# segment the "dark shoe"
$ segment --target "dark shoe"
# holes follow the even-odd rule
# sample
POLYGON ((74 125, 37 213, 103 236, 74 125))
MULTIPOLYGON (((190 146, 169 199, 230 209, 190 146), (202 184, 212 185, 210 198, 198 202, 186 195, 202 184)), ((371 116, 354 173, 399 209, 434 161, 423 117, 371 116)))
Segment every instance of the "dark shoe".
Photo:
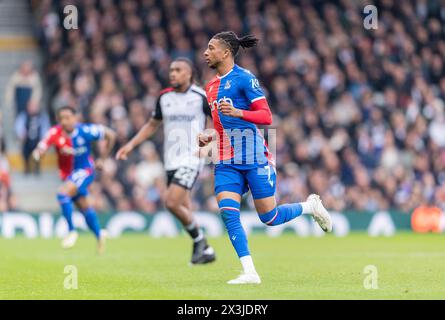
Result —
POLYGON ((204 264, 209 263, 215 261, 216 258, 214 250, 211 246, 208 245, 206 240, 205 238, 193 244, 193 252, 191 262, 191 264, 204 264))

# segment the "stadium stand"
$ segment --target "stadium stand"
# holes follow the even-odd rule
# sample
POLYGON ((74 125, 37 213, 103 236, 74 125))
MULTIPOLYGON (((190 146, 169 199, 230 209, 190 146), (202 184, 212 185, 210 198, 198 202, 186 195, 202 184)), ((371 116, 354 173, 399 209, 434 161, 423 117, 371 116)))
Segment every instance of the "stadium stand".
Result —
MULTIPOLYGON (((328 208, 336 209, 376 210, 391 208, 409 211, 421 204, 433 203, 445 208, 445 117, 444 110, 445 88, 445 1, 378 1, 378 30, 366 30, 363 26, 363 1, 343 0, 327 4, 322 1, 279 1, 153 0, 129 1, 95 0, 75 1, 79 12, 79 30, 64 30, 62 22, 64 1, 45 0, 33 6, 38 25, 39 41, 45 56, 44 75, 50 100, 47 111, 52 115, 57 108, 65 104, 76 105, 85 120, 109 125, 118 132, 117 148, 127 141, 143 124, 150 115, 160 89, 168 85, 168 65, 174 57, 185 56, 195 61, 199 82, 204 85, 213 75, 201 56, 213 33, 228 29, 240 34, 253 33, 261 39, 258 48, 240 53, 238 63, 256 74, 267 93, 274 116, 273 128, 277 128, 276 150, 278 177, 277 192, 281 202, 302 201, 311 192, 320 193, 328 208)), ((150 213, 162 208, 163 177, 154 170, 160 166, 162 133, 146 144, 126 162, 109 161, 92 188, 96 209, 138 210, 150 213)), ((215 210, 211 168, 206 167, 201 174, 194 191, 195 209, 215 210)))

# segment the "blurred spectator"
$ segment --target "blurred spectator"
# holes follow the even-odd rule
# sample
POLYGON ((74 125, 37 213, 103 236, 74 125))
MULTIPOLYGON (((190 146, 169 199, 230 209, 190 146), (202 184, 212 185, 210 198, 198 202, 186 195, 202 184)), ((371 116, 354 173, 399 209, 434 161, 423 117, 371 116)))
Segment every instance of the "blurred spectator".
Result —
POLYGON ((31 61, 25 61, 15 73, 11 77, 6 88, 6 107, 12 107, 16 116, 25 111, 30 100, 40 102, 42 97, 42 86, 40 78, 31 61))
MULTIPOLYGON (((118 146, 126 142, 150 115, 160 89, 168 84, 168 69, 170 61, 177 56, 187 56, 195 62, 198 78, 204 85, 215 73, 204 64, 202 55, 209 39, 217 32, 230 29, 240 34, 252 33, 261 39, 259 46, 252 50, 241 51, 237 62, 257 75, 268 97, 274 116, 274 125, 277 129, 277 194, 280 202, 301 201, 311 192, 320 192, 328 208, 339 210, 351 209, 374 210, 393 208, 408 211, 433 197, 437 206, 445 208, 445 173, 444 110, 445 84, 445 26, 444 0, 423 2, 386 0, 378 1, 341 0, 332 2, 297 0, 266 1, 256 0, 156 1, 152 0, 104 1, 99 0, 79 1, 79 30, 66 30, 61 26, 64 1, 46 0, 41 3, 36 13, 40 25, 41 43, 46 56, 45 72, 53 108, 70 101, 78 105, 85 120, 109 124, 118 132, 118 146), (363 6, 376 4, 379 14, 378 30, 366 30, 363 26, 363 6)), ((164 180, 149 170, 157 170, 157 160, 146 164, 144 158, 155 159, 137 151, 128 162, 110 163, 110 171, 95 184, 94 193, 112 208, 135 209, 151 212, 159 209, 164 180)), ((215 205, 210 167, 205 167, 194 189, 195 209, 215 210, 215 205)), ((162 131, 153 138, 157 151, 161 152, 162 131)))
POLYGON ((30 100, 27 105, 27 108, 19 114, 15 122, 15 132, 22 144, 22 153, 24 165, 24 173, 27 174, 33 173, 38 175, 40 172, 39 162, 34 161, 32 158, 32 151, 36 148, 38 143, 44 136, 50 127, 49 116, 48 118, 46 110, 41 110, 39 103, 35 100, 30 100))

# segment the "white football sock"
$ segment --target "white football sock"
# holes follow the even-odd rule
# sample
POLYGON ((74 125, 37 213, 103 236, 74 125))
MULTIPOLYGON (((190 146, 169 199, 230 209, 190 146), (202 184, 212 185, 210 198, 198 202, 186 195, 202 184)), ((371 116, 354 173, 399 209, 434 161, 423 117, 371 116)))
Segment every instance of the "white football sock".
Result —
POLYGON ((312 208, 309 202, 300 202, 300 204, 302 207, 302 214, 312 214, 313 212, 312 213, 312 208))
POLYGON ((255 273, 256 275, 256 271, 253 262, 252 258, 249 254, 248 256, 244 256, 240 258, 241 263, 243 267, 244 273, 255 273))

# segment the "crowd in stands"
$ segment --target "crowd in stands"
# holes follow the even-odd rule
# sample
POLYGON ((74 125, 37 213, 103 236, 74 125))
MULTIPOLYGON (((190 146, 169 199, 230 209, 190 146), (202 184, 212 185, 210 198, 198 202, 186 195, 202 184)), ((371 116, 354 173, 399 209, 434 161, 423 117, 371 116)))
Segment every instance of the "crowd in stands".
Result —
MULTIPOLYGON (((214 71, 208 68, 203 58, 203 52, 213 34, 225 30, 234 30, 238 35, 253 34, 260 39, 258 47, 240 52, 236 62, 256 74, 266 92, 274 117, 272 128, 276 129, 275 149, 277 162, 277 195, 280 202, 300 202, 313 192, 320 194, 328 208, 335 210, 383 210, 391 208, 408 212, 421 204, 435 204, 445 209, 445 1, 399 1, 393 0, 371 1, 342 0, 331 2, 303 0, 299 1, 223 0, 128 0, 124 1, 102 0, 55 1, 43 0, 34 9, 41 47, 45 56, 44 77, 50 100, 47 111, 53 122, 55 109, 67 104, 76 106, 83 120, 110 125, 118 134, 116 150, 130 139, 150 117, 160 90, 168 85, 168 70, 170 62, 177 57, 189 57, 195 64, 199 84, 203 85, 214 76, 214 71), (63 6, 73 4, 79 9, 78 29, 66 30, 63 25, 63 6), (365 29, 363 7, 373 3, 378 9, 378 29, 365 29)), ((91 189, 96 210, 135 210, 151 213, 163 208, 162 201, 165 179, 162 167, 162 131, 145 143, 125 163, 109 159, 91 189)), ((194 188, 194 209, 199 210, 217 210, 213 189, 212 166, 205 166, 194 188)), ((253 206, 248 199, 244 206, 253 206)))

